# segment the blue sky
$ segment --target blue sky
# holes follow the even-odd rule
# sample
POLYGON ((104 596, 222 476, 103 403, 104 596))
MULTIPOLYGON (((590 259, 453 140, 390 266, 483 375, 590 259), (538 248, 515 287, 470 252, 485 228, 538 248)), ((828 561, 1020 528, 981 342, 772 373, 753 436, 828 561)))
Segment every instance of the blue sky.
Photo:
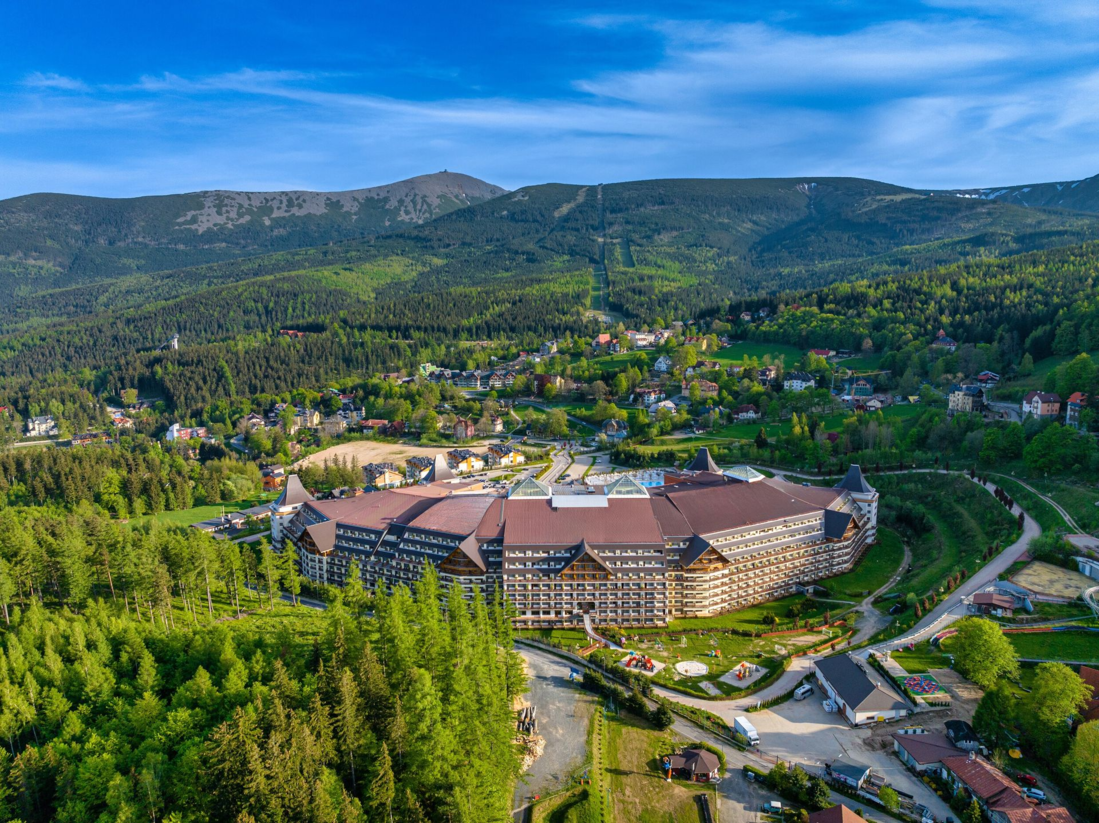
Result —
POLYGON ((0 14, 0 198, 41 190, 123 196, 216 188, 340 190, 375 185, 447 167, 511 188, 547 181, 592 183, 645 178, 854 175, 919 187, 962 187, 1075 179, 1099 173, 1099 2, 1092 0, 901 0, 860 2, 496 3, 377 3, 275 2, 7 2, 0 14))

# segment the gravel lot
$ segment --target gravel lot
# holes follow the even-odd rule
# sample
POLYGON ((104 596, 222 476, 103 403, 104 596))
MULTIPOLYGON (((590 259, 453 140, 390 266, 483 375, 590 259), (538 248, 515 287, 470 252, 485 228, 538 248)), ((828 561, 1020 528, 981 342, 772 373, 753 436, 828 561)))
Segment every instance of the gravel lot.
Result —
POLYGON ((529 689, 526 700, 537 707, 538 731, 546 740, 545 750, 517 785, 515 799, 517 807, 528 795, 543 794, 564 784, 572 773, 583 764, 587 751, 587 733, 590 718, 596 706, 594 698, 567 680, 570 668, 567 662, 552 655, 531 648, 520 648, 521 652, 528 664, 529 689))

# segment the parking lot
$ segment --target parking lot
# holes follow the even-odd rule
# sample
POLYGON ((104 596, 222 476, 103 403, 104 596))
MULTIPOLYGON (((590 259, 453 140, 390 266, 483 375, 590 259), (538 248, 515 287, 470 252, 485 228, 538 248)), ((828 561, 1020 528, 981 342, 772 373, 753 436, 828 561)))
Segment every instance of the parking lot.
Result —
MULTIPOLYGON (((770 710, 754 713, 748 716, 760 735, 762 751, 799 765, 813 773, 821 773, 825 764, 844 754, 869 766, 890 785, 927 806, 941 820, 951 813, 947 804, 903 766, 894 754, 891 734, 903 727, 900 723, 884 724, 874 729, 853 729, 837 714, 824 712, 820 692, 818 688, 813 695, 802 701, 789 701, 770 710)), ((918 722, 936 729, 946 717, 928 713, 918 722)))

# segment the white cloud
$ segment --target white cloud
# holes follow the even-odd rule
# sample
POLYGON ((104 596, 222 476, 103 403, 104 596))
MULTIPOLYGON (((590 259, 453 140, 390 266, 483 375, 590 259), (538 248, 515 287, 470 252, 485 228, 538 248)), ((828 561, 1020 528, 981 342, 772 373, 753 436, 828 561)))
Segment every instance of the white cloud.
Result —
POLYGON ((53 73, 33 72, 22 81, 24 86, 41 89, 50 89, 66 91, 88 91, 88 86, 81 80, 53 73))

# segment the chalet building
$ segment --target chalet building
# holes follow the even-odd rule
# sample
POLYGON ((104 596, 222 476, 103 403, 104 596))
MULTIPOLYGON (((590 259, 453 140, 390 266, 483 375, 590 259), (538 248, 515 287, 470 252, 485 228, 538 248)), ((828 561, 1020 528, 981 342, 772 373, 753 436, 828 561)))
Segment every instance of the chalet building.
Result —
POLYGON ((399 467, 392 463, 384 462, 380 463, 370 463, 363 467, 364 482, 368 486, 377 490, 400 487, 405 481, 405 473, 401 471, 399 467))
POLYGON ((623 440, 628 437, 629 431, 628 425, 625 420, 609 419, 602 424, 601 432, 609 441, 618 441, 623 440))
POLYGON ((426 456, 418 455, 406 459, 406 469, 409 479, 413 482, 418 482, 424 479, 432 469, 434 465, 434 459, 426 456))
POLYGON ((1055 418, 1060 414, 1061 406, 1061 398, 1055 393, 1050 393, 1035 391, 1030 391, 1024 398, 1022 402, 1022 414, 1025 418, 1027 414, 1040 419, 1050 419, 1055 418))
POLYGON ((708 457, 679 474, 665 474, 663 486, 647 487, 625 475, 604 486, 602 494, 564 493, 530 477, 511 487, 506 498, 456 486, 440 454, 424 476, 431 484, 383 491, 346 500, 304 501, 287 530, 299 551, 303 573, 318 583, 342 585, 350 560, 358 560, 367 586, 413 584, 430 561, 447 584, 454 579, 468 592, 479 586, 487 595, 498 585, 516 606, 519 625, 548 626, 575 623, 587 612, 601 625, 660 626, 677 617, 710 616, 795 593, 799 586, 849 570, 874 538, 877 500, 855 465, 837 488, 805 487, 761 476, 748 483, 717 468, 708 457))
POLYGON ((638 388, 635 395, 638 405, 646 407, 665 399, 666 394, 662 389, 653 387, 638 388))
POLYGON ((768 384, 773 382, 778 376, 778 369, 774 366, 765 366, 758 369, 757 374, 758 381, 762 384, 768 384))
POLYGON ((661 355, 655 362, 653 367, 654 371, 664 374, 672 370, 672 359, 665 355, 661 355))
POLYGON ((716 397, 719 390, 718 384, 705 380, 697 380, 695 381, 684 381, 682 384, 682 395, 689 395, 690 387, 692 384, 697 383, 699 387, 700 397, 716 397))
POLYGON ((483 470, 484 466, 484 458, 479 454, 467 449, 457 449, 447 452, 447 461, 449 466, 457 473, 470 473, 483 470))
POLYGON ((1088 401, 1088 396, 1081 392, 1075 392, 1066 400, 1066 425, 1079 429, 1082 427, 1081 418, 1081 412, 1087 407, 1088 401))
POLYGON ((488 447, 486 458, 492 465, 508 467, 522 465, 525 461, 525 456, 520 450, 512 446, 504 444, 493 444, 488 447))

